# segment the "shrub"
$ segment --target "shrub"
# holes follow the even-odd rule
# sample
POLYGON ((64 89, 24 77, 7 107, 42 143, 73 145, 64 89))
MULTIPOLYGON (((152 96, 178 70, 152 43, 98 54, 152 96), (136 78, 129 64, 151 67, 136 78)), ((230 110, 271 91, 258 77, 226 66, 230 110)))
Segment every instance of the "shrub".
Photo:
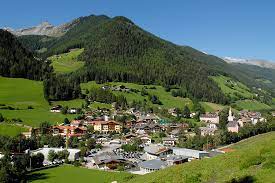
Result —
POLYGON ((27 110, 28 109, 34 109, 33 106, 28 106, 27 110))
POLYGON ((78 161, 74 161, 73 164, 76 168, 77 167, 81 166, 81 163, 78 161))

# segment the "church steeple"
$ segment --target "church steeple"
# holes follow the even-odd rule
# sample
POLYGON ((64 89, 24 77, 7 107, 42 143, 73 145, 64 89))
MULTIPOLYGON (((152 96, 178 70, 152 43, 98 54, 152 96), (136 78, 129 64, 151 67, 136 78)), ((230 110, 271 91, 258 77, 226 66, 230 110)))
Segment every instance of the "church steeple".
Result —
POLYGON ((229 110, 228 122, 233 121, 234 120, 234 116, 232 115, 232 111, 231 106, 229 110))

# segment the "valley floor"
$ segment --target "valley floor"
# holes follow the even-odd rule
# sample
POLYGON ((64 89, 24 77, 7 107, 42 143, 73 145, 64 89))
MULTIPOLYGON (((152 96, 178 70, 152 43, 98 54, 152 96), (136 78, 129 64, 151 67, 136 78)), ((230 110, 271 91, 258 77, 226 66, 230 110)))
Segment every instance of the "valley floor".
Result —
POLYGON ((140 176, 122 172, 118 173, 114 172, 108 172, 75 167, 67 165, 35 172, 30 175, 30 182, 41 183, 46 183, 64 182, 68 183, 83 182, 107 182, 118 181, 118 183, 158 183, 175 182, 180 183, 186 182, 190 183, 195 182, 261 182, 275 182, 275 132, 271 132, 264 134, 258 135, 231 145, 232 152, 227 153, 213 158, 207 158, 200 160, 195 160, 191 162, 175 166, 152 173, 140 176))

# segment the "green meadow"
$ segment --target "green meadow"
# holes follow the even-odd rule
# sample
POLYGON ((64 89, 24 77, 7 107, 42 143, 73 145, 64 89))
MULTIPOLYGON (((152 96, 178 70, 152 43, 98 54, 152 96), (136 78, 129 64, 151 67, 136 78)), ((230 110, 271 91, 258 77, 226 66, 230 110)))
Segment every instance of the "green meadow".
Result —
POLYGON ((32 126, 38 126, 40 122, 48 121, 54 124, 62 122, 66 118, 73 119, 76 115, 65 115, 58 113, 51 113, 50 110, 51 106, 48 103, 44 98, 43 90, 43 86, 42 82, 16 78, 8 78, 0 77, 0 113, 6 118, 11 119, 16 118, 20 118, 23 122, 25 124, 32 126), (9 106, 15 109, 14 110, 4 109, 9 106), (30 105, 33 109, 27 109, 30 105))
POLYGON ((99 183, 110 183, 114 181, 116 181, 119 183, 123 181, 126 181, 136 176, 134 175, 123 172, 110 172, 95 170, 65 165, 66 166, 61 166, 56 168, 52 168, 32 173, 29 177, 31 177, 30 178, 29 182, 40 183, 74 183, 78 182, 80 183, 84 182, 99 183))
POLYGON ((225 94, 231 97, 231 98, 238 99, 241 97, 243 98, 250 99, 253 97, 253 92, 252 94, 250 90, 248 87, 241 83, 237 81, 235 81, 228 77, 224 76, 212 76, 211 78, 216 82, 223 92, 225 94))
MULTIPOLYGON (((81 87, 83 91, 86 89, 90 89, 94 87, 100 87, 106 85, 114 86, 115 84, 116 86, 123 85, 127 87, 127 88, 134 89, 141 91, 143 89, 142 88, 146 87, 149 94, 154 95, 155 95, 159 98, 163 105, 150 104, 158 107, 169 108, 177 107, 182 108, 186 105, 191 108, 193 104, 191 100, 187 98, 173 97, 170 92, 165 91, 165 88, 161 86, 155 85, 142 85, 131 83, 115 82, 111 82, 103 84, 97 84, 96 82, 92 81, 90 82, 81 84, 81 87)), ((127 101, 131 102, 134 100, 139 101, 148 100, 148 96, 143 96, 142 97, 141 92, 130 92, 114 91, 115 94, 120 95, 124 95, 127 99, 127 101)))
POLYGON ((237 107, 241 109, 245 109, 253 111, 269 110, 272 108, 268 105, 255 100, 240 100, 242 101, 238 101, 235 103, 237 107))
POLYGON ((207 102, 200 102, 202 106, 205 110, 207 112, 214 112, 219 110, 220 112, 223 108, 227 107, 219 104, 218 104, 207 102))
POLYGON ((0 133, 1 135, 10 136, 15 136, 21 134, 22 132, 26 132, 30 129, 27 128, 12 124, 2 123, 0 123, 0 133))
POLYGON ((69 73, 74 71, 84 66, 84 62, 78 60, 78 56, 85 50, 83 49, 74 49, 67 53, 59 54, 61 55, 56 55, 49 57, 49 61, 50 59, 52 61, 52 65, 56 73, 69 73))

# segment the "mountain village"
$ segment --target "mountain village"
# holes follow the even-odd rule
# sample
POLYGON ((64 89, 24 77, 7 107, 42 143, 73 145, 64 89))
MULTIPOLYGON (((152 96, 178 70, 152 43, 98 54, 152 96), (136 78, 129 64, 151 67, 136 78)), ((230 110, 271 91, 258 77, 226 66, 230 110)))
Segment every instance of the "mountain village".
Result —
MULTIPOLYGON (((201 150, 179 147, 179 142, 184 134, 188 138, 196 135, 204 137, 214 136, 219 130, 220 121, 219 112, 201 114, 199 117, 199 123, 203 124, 197 131, 187 123, 183 122, 168 122, 157 115, 153 113, 145 113, 133 108, 126 110, 115 110, 112 112, 106 109, 90 110, 85 112, 81 119, 77 119, 57 125, 47 127, 43 133, 63 138, 65 142, 65 147, 50 147, 44 144, 44 147, 26 152, 32 155, 43 154, 44 158, 43 165, 45 167, 64 163, 65 159, 60 158, 53 159, 49 157, 54 153, 67 152, 67 161, 74 162, 81 162, 80 166, 92 169, 97 169, 109 171, 122 170, 137 174, 145 174, 162 169, 167 167, 205 158, 210 158, 227 152, 228 149, 220 147, 215 148, 207 146, 201 150), (87 150, 83 153, 81 149, 69 147, 69 140, 73 139, 79 142, 88 137, 94 139, 93 148, 87 150), (121 117, 125 115, 132 116, 122 122, 116 121, 117 116, 121 117), (158 134, 158 138, 154 137, 158 134)), ((258 123, 265 123, 266 119, 262 117, 260 112, 255 112, 244 110, 234 115, 230 107, 228 114, 226 129, 228 132, 238 134, 241 128, 246 128, 247 125, 255 125, 258 123)), ((32 138, 32 136, 41 136, 41 128, 31 128, 29 132, 23 132, 22 135, 26 138, 32 138)), ((51 112, 56 113, 60 113, 63 107, 59 105, 52 108, 51 112)), ((69 113, 76 113, 79 109, 67 109, 69 113)), ((174 109, 169 109, 172 116, 174 109)), ((190 113, 190 118, 196 114, 190 113)))

